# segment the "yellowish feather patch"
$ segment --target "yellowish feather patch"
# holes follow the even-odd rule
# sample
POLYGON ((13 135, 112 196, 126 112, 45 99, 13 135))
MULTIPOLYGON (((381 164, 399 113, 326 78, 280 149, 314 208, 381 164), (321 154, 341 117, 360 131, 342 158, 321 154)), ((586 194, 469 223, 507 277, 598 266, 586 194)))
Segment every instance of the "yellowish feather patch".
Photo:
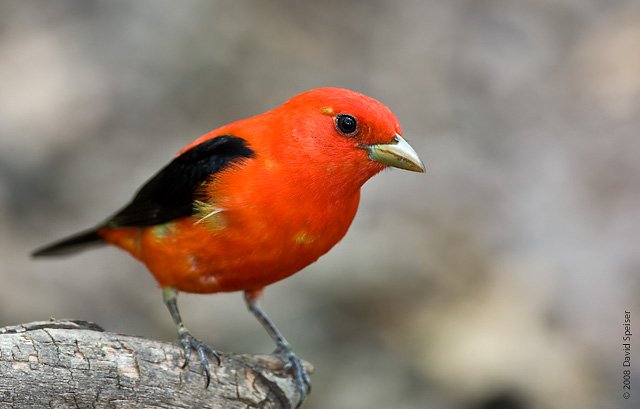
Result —
POLYGON ((194 224, 199 224, 204 223, 206 227, 212 230, 220 230, 226 227, 226 221, 222 213, 225 209, 218 206, 199 201, 195 201, 194 204, 195 215, 193 216, 199 218, 194 224))
POLYGON ((174 221, 162 224, 153 226, 152 229, 152 233, 154 237, 159 238, 163 238, 173 233, 175 225, 174 221))
POLYGON ((314 242, 315 242, 316 238, 308 234, 309 233, 305 230, 300 230, 294 237, 294 241, 298 244, 310 244, 314 242))
POLYGON ((334 112, 333 108, 329 107, 324 107, 320 109, 320 112, 325 115, 329 115, 330 116, 334 114, 334 112))
POLYGON ((266 159, 264 161, 264 168, 272 171, 280 169, 279 168, 278 163, 272 160, 266 159))

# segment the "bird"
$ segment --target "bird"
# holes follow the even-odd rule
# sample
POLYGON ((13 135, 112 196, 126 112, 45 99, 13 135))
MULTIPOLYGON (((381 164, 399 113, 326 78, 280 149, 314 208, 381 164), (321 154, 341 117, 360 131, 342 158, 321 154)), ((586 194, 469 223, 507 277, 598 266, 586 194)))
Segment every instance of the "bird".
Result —
POLYGON ((248 309, 264 327, 276 345, 275 354, 282 358, 286 369, 294 378, 303 403, 311 387, 309 374, 287 341, 261 307, 260 302, 265 287, 300 271, 326 253, 345 236, 357 212, 361 188, 366 181, 386 168, 393 167, 415 172, 425 172, 425 166, 415 151, 403 137, 399 121, 387 107, 373 98, 346 89, 326 87, 303 92, 268 112, 223 126, 204 135, 189 144, 137 191, 131 201, 110 217, 93 227, 38 249, 31 254, 35 257, 69 255, 91 247, 108 244, 121 248, 143 263, 155 278, 176 328, 184 354, 183 368, 188 365, 192 351, 199 356, 208 387, 210 381, 209 356, 221 361, 215 350, 190 334, 183 322, 176 303, 179 292, 194 293, 243 292, 248 309))

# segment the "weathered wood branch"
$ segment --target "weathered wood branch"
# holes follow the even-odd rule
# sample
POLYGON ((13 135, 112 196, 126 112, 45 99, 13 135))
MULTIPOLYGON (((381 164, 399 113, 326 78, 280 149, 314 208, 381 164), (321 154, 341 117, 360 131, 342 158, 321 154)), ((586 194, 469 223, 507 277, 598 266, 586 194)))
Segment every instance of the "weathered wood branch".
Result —
POLYGON ((243 355, 220 353, 221 363, 211 360, 211 384, 205 389, 205 379, 199 359, 192 357, 189 367, 182 369, 183 353, 177 344, 106 332, 95 324, 79 321, 63 321, 54 320, 0 328, 0 408, 226 408, 294 408, 300 398, 292 378, 284 372, 282 359, 269 355, 243 355))

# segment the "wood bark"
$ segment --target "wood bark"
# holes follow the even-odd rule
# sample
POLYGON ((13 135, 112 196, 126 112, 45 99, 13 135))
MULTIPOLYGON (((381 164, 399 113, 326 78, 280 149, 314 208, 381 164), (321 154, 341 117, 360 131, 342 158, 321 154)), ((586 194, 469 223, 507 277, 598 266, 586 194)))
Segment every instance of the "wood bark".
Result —
POLYGON ((0 408, 156 408, 275 408, 295 408, 300 398, 292 378, 284 371, 282 359, 271 355, 241 355, 220 352, 220 365, 214 358, 210 358, 211 384, 205 389, 205 378, 197 354, 193 354, 187 368, 181 368, 184 359, 181 347, 177 344, 106 332, 96 324, 80 321, 53 320, 0 328, 0 408))

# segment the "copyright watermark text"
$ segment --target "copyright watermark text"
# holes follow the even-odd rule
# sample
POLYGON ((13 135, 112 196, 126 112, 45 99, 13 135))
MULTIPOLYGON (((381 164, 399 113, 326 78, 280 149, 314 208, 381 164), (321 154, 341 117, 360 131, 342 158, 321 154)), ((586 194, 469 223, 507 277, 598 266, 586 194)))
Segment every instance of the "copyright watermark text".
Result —
POLYGON ((631 395, 631 341, 632 337, 631 322, 631 312, 625 310, 623 325, 622 349, 623 353, 622 368, 623 366, 622 375, 622 385, 623 393, 622 395, 624 399, 630 399, 631 395))

